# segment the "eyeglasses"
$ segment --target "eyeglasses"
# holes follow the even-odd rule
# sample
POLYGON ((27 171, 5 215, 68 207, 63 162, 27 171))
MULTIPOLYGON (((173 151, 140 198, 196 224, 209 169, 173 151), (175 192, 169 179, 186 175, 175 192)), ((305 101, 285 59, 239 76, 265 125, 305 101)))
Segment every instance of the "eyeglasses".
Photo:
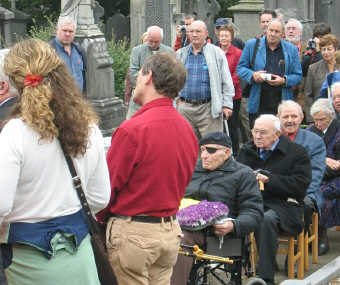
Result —
POLYGON ((224 150, 224 148, 220 148, 208 147, 202 147, 201 149, 202 153, 205 149, 209 154, 213 154, 217 152, 216 151, 220 150, 224 150))

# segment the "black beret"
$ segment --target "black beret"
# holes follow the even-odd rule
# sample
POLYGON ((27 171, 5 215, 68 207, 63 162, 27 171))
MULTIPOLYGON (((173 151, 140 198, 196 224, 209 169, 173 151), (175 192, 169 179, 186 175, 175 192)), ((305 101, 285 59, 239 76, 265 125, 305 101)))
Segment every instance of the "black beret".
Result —
POLYGON ((208 144, 215 144, 228 147, 229 148, 231 148, 232 144, 230 137, 225 134, 226 133, 218 132, 213 132, 211 133, 210 133, 200 139, 199 144, 200 146, 208 144))

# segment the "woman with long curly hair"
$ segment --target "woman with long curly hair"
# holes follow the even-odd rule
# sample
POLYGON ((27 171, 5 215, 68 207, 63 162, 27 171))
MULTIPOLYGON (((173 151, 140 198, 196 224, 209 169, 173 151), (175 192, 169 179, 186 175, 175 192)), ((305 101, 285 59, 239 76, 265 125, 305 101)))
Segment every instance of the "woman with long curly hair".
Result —
POLYGON ((61 147, 71 155, 91 210, 95 213, 104 208, 109 201, 110 187, 102 136, 97 124, 98 119, 80 93, 72 76, 63 62, 48 44, 36 39, 28 39, 14 45, 5 59, 4 70, 19 93, 19 99, 0 135, 0 220, 1 226, 0 233, 1 251, 3 256, 5 272, 8 284, 45 284, 100 284, 98 277, 84 212, 72 183, 72 179, 61 147))

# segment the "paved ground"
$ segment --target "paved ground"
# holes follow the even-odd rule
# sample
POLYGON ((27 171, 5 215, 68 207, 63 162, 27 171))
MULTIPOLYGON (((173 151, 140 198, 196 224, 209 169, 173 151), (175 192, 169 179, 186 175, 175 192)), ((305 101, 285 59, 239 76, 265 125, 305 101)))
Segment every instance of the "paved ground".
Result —
MULTIPOLYGON (((329 230, 328 233, 330 245, 330 250, 327 254, 323 256, 319 256, 318 260, 318 264, 311 264, 311 255, 310 258, 310 270, 307 272, 305 272, 305 277, 309 276, 311 274, 316 271, 320 268, 339 256, 340 256, 340 231, 335 231, 335 228, 329 230)), ((287 279, 287 277, 284 272, 284 259, 283 255, 278 257, 279 268, 279 272, 277 272, 276 276, 276 280, 277 284, 278 284, 287 279)))
MULTIPOLYGON (((305 277, 309 276, 311 274, 316 271, 320 268, 339 256, 340 256, 340 231, 335 231, 335 228, 329 230, 329 234, 330 250, 327 254, 318 258, 318 264, 312 264, 311 261, 311 254, 310 257, 310 270, 307 272, 305 272, 305 277)), ((283 255, 278 255, 277 259, 279 268, 279 269, 278 273, 277 271, 275 277, 276 284, 279 284, 288 278, 284 271, 284 266, 285 256, 283 255)), ((215 282, 210 282, 212 283, 208 285, 218 285, 221 283, 215 282)), ((244 280, 243 284, 246 284, 247 282, 248 281, 244 280)))

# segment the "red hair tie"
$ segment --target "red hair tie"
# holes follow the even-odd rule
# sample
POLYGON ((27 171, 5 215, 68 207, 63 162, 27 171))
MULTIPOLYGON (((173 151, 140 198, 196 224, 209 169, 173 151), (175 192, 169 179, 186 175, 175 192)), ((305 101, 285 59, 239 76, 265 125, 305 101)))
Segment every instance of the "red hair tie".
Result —
POLYGON ((43 78, 41 76, 31 75, 33 74, 28 74, 25 78, 24 82, 24 86, 35 86, 39 85, 43 78))

